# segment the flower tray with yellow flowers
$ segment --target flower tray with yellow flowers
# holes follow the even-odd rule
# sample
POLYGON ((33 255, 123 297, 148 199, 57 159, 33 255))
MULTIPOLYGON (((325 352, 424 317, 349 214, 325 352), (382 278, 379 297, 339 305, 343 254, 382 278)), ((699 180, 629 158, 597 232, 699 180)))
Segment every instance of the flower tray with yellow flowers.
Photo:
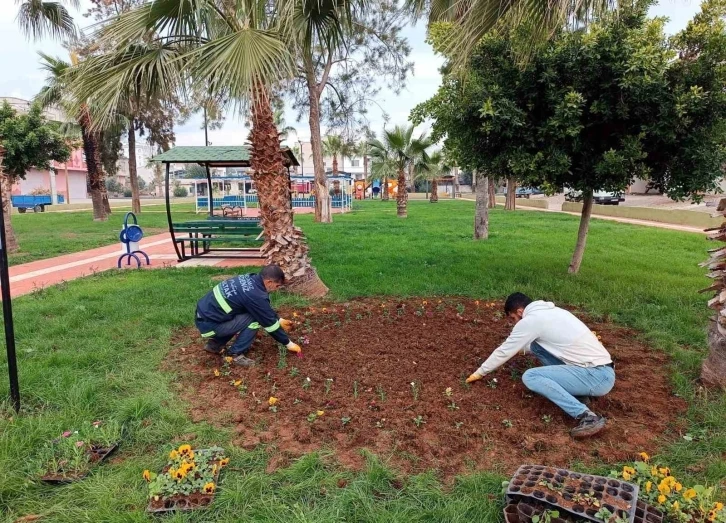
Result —
POLYGON ((539 465, 522 465, 506 486, 506 494, 510 501, 530 500, 537 501, 568 512, 580 519, 603 523, 634 523, 639 488, 638 484, 628 483, 621 480, 539 465))
POLYGON ((170 452, 167 464, 158 475, 147 470, 143 471, 143 479, 148 482, 149 494, 149 503, 146 511, 153 513, 191 510, 203 508, 210 505, 216 492, 221 470, 228 464, 229 460, 225 455, 223 448, 215 447, 204 449, 192 449, 190 445, 184 444, 170 452))

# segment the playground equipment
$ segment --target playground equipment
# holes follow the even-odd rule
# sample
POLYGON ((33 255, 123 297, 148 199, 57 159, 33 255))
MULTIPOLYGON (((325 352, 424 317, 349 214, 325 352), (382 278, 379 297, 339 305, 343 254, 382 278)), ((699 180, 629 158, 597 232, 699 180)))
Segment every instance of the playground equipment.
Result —
POLYGON ((355 199, 357 199, 361 200, 365 198, 365 193, 366 187, 365 180, 356 180, 354 185, 354 189, 355 199))
POLYGON ((140 254, 144 256, 147 265, 150 265, 150 260, 148 256, 144 251, 140 250, 139 242, 144 236, 142 228, 138 224, 136 216, 133 212, 128 212, 124 219, 124 224, 119 236, 121 242, 126 251, 119 257, 117 266, 121 269, 122 261, 128 257, 126 265, 131 265, 131 259, 134 258, 137 263, 137 267, 141 267, 141 261, 137 255, 140 254), (129 218, 133 218, 133 223, 129 223, 129 218))

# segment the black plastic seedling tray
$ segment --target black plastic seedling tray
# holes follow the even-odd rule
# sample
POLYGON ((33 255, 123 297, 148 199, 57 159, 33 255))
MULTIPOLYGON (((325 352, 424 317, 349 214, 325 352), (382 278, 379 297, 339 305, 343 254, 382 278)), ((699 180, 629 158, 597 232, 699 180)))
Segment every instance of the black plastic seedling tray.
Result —
POLYGON ((635 523, 662 523, 664 518, 663 513, 657 509, 640 500, 639 499, 636 506, 635 523))
MULTIPOLYGON (((46 483, 53 484, 66 484, 81 480, 87 476, 92 471, 89 469, 88 471, 81 473, 76 473, 70 472, 67 474, 47 474, 41 477, 41 480, 46 483)), ((118 442, 109 447, 102 447, 95 445, 90 448, 88 452, 91 455, 92 469, 99 464, 112 454, 118 447, 119 443, 118 442)))
POLYGON ((507 495, 510 500, 517 501, 530 499, 545 503, 581 518, 596 522, 603 523, 601 519, 594 516, 603 508, 608 509, 613 515, 634 523, 639 489, 638 485, 610 478, 539 465, 522 465, 513 476, 507 488, 507 495))

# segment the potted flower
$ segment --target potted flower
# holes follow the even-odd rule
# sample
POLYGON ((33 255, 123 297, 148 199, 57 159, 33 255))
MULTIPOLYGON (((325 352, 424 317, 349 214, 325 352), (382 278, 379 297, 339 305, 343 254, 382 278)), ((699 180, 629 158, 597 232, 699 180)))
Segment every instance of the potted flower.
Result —
POLYGON ((206 507, 211 503, 217 488, 220 470, 229 463, 229 458, 225 457, 223 449, 218 447, 196 450, 186 443, 170 452, 167 463, 160 473, 156 474, 146 470, 142 473, 143 479, 148 483, 149 493, 149 504, 146 511, 153 512, 163 512, 179 510, 189 510, 206 507))

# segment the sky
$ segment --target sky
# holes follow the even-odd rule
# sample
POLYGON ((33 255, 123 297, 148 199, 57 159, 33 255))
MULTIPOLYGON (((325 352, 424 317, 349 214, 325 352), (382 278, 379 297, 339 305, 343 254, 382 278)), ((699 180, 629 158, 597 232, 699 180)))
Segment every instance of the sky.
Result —
MULTIPOLYGON (((0 51, 0 63, 3 73, 0 77, 0 96, 9 96, 30 99, 39 91, 44 82, 44 74, 39 67, 37 51, 66 58, 68 53, 59 43, 48 39, 37 42, 30 41, 19 30, 16 22, 17 4, 12 0, 0 0, 0 31, 3 41, 0 51)), ((378 95, 378 107, 372 103, 369 114, 370 126, 375 132, 383 128, 383 110, 389 115, 391 124, 406 123, 410 110, 419 103, 428 99, 436 92, 441 80, 439 69, 443 62, 425 42, 425 28, 423 24, 405 29, 404 34, 412 48, 410 60, 414 62, 414 73, 407 82, 407 88, 397 95, 384 87, 378 95)), ((670 18, 665 30, 671 34, 681 30, 699 9, 700 2, 689 0, 664 0, 652 9, 650 14, 670 18)), ((222 129, 210 131, 209 138, 212 145, 239 145, 245 142, 248 131, 239 117, 229 115, 222 129)), ((195 117, 184 125, 175 126, 176 145, 204 145, 204 133, 201 127, 201 117, 195 117)), ((297 128, 299 139, 306 141, 310 138, 306 118, 297 123, 295 113, 288 109, 285 116, 287 124, 297 128)), ((72 12, 80 26, 87 26, 90 20, 83 17, 90 4, 90 0, 81 0, 81 10, 72 12)))

